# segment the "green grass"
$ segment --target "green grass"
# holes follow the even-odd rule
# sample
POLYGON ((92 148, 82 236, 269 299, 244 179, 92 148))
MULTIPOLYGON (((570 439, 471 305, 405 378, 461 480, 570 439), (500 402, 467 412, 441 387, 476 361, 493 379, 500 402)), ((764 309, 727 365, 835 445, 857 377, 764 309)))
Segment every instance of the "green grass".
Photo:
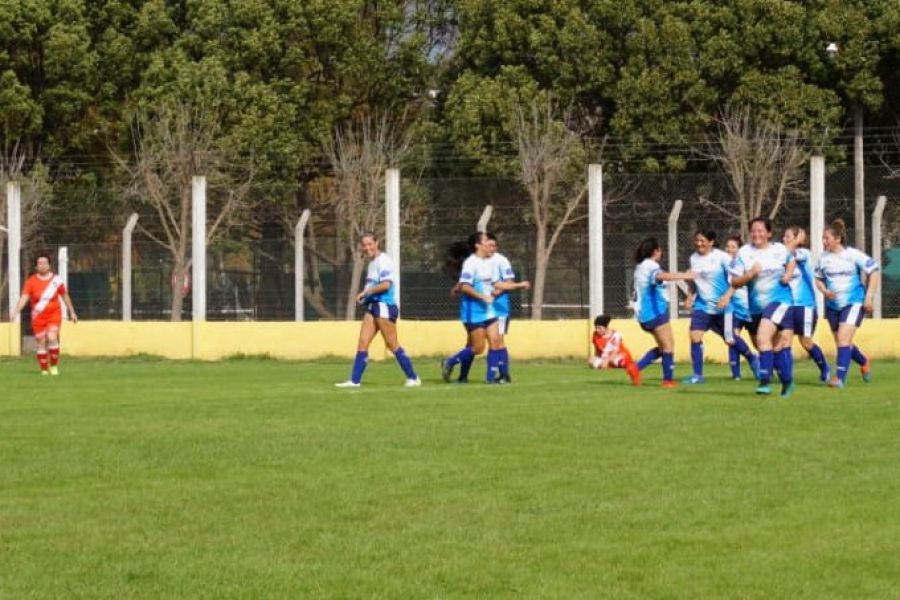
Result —
POLYGON ((671 391, 658 388, 658 365, 650 368, 644 388, 632 389, 622 371, 597 373, 575 362, 516 364, 511 386, 449 385, 440 382, 436 361, 419 361, 425 386, 404 390, 399 369, 392 363, 372 364, 360 390, 336 390, 331 384, 347 377, 347 362, 294 363, 248 359, 209 364, 155 360, 65 360, 60 378, 41 378, 26 360, 0 360, 0 598, 316 597, 795 598, 896 597, 900 565, 900 363, 875 363, 875 382, 865 385, 854 370, 849 388, 835 392, 816 383, 811 363, 800 363, 798 392, 789 400, 755 397, 752 383, 726 381, 723 367, 708 367, 708 385, 671 391))

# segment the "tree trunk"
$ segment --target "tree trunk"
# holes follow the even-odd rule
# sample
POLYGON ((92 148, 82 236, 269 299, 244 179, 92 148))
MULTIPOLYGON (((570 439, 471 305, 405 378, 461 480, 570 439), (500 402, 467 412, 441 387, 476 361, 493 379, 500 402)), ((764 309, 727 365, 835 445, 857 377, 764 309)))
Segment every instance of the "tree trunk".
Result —
POLYGON ((355 320, 356 306, 355 298, 358 292, 358 285, 363 272, 364 260, 358 253, 354 253, 352 260, 351 278, 347 296, 347 303, 345 309, 345 320, 355 320))
POLYGON ((857 102, 854 109, 854 213, 855 245, 858 250, 865 251, 866 245, 864 174, 863 120, 863 106, 857 102))
POLYGON ((542 320, 542 315, 544 294, 546 278, 546 273, 549 260, 546 252, 547 236, 546 225, 540 224, 536 224, 535 271, 534 281, 532 287, 531 302, 532 300, 531 318, 534 320, 542 320))
POLYGON ((183 292, 185 284, 186 273, 187 269, 183 258, 177 258, 173 271, 172 286, 171 321, 182 322, 182 313, 184 301, 184 296, 183 292))

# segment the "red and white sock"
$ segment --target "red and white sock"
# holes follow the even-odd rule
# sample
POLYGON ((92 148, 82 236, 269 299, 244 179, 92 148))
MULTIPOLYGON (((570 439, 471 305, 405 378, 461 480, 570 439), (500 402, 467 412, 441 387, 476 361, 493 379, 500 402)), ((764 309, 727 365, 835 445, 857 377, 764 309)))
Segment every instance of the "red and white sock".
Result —
POLYGON ((50 366, 57 366, 59 362, 60 349, 58 345, 54 346, 48 346, 49 361, 50 366))
POLYGON ((47 351, 42 350, 38 350, 36 356, 41 370, 44 371, 48 370, 48 355, 47 351))

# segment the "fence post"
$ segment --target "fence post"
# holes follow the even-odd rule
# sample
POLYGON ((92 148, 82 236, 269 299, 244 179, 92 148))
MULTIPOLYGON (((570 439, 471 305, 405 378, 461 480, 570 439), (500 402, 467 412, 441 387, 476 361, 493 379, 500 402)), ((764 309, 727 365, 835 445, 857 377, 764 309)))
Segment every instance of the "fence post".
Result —
POLYGON ((205 176, 193 176, 192 181, 192 282, 193 286, 192 301, 192 358, 197 359, 201 358, 200 351, 200 344, 199 325, 206 320, 206 186, 207 182, 205 176))
MULTIPOLYGON (((877 198, 876 206, 872 213, 871 230, 872 256, 878 265, 880 272, 882 268, 882 224, 883 214, 886 204, 886 197, 882 195, 877 198)), ((884 284, 884 278, 882 272, 882 284, 877 291, 874 297, 873 317, 877 319, 882 319, 882 292, 884 284)))
POLYGON ((401 304, 401 280, 400 241, 400 174, 399 169, 390 168, 386 170, 386 200, 385 204, 386 246, 386 251, 393 261, 395 268, 394 294, 397 305, 401 304))
POLYGON ((305 239, 305 229, 310 217, 311 213, 310 209, 304 209, 294 229, 295 249, 295 262, 294 266, 295 272, 295 321, 300 322, 304 321, 304 313, 305 309, 304 300, 304 289, 305 267, 304 257, 305 239))
POLYGON ((137 213, 132 213, 129 218, 123 231, 122 252, 122 318, 123 321, 132 321, 132 235, 137 223, 139 216, 137 213))
MULTIPOLYGON (((6 223, 8 244, 8 294, 10 311, 14 308, 18 302, 21 289, 21 185, 17 182, 7 182, 7 219, 6 223)), ((17 356, 21 354, 21 337, 19 328, 13 324, 21 322, 17 313, 11 322, 9 336, 9 356, 17 356)))
MULTIPOLYGON (((824 231, 825 217, 825 160, 823 156, 813 156, 810 160, 810 237, 809 244, 812 264, 817 265, 823 250, 822 236, 824 231)), ((815 292, 818 315, 824 315, 824 298, 817 288, 815 292)))
POLYGON ((487 230, 488 224, 492 215, 492 205, 489 204, 485 206, 476 226, 476 231, 481 232, 486 232, 487 230))
MULTIPOLYGON (((58 267, 57 274, 61 279, 68 292, 69 285, 68 274, 68 250, 67 246, 61 246, 58 250, 57 265, 58 267)), ((63 320, 68 319, 67 308, 64 303, 60 303, 61 307, 61 312, 63 320)))
POLYGON ((588 169, 589 235, 589 291, 590 317, 604 313, 604 269, 603 236, 603 205, 602 164, 589 164, 588 169))
MULTIPOLYGON (((668 219, 668 260, 669 264, 668 268, 669 272, 678 272, 677 240, 678 222, 683 203, 681 200, 676 200, 668 219)), ((678 288, 674 282, 669 282, 670 306, 670 319, 674 320, 678 318, 678 288)))

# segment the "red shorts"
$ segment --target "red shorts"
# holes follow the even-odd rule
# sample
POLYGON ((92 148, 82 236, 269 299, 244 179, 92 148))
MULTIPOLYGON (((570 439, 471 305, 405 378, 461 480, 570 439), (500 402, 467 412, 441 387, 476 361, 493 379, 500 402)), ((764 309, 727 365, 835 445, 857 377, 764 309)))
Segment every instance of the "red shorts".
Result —
POLYGON ((47 335, 48 330, 53 329, 59 330, 62 322, 62 315, 60 311, 55 311, 50 313, 42 313, 32 318, 32 331, 35 337, 43 337, 47 335))

